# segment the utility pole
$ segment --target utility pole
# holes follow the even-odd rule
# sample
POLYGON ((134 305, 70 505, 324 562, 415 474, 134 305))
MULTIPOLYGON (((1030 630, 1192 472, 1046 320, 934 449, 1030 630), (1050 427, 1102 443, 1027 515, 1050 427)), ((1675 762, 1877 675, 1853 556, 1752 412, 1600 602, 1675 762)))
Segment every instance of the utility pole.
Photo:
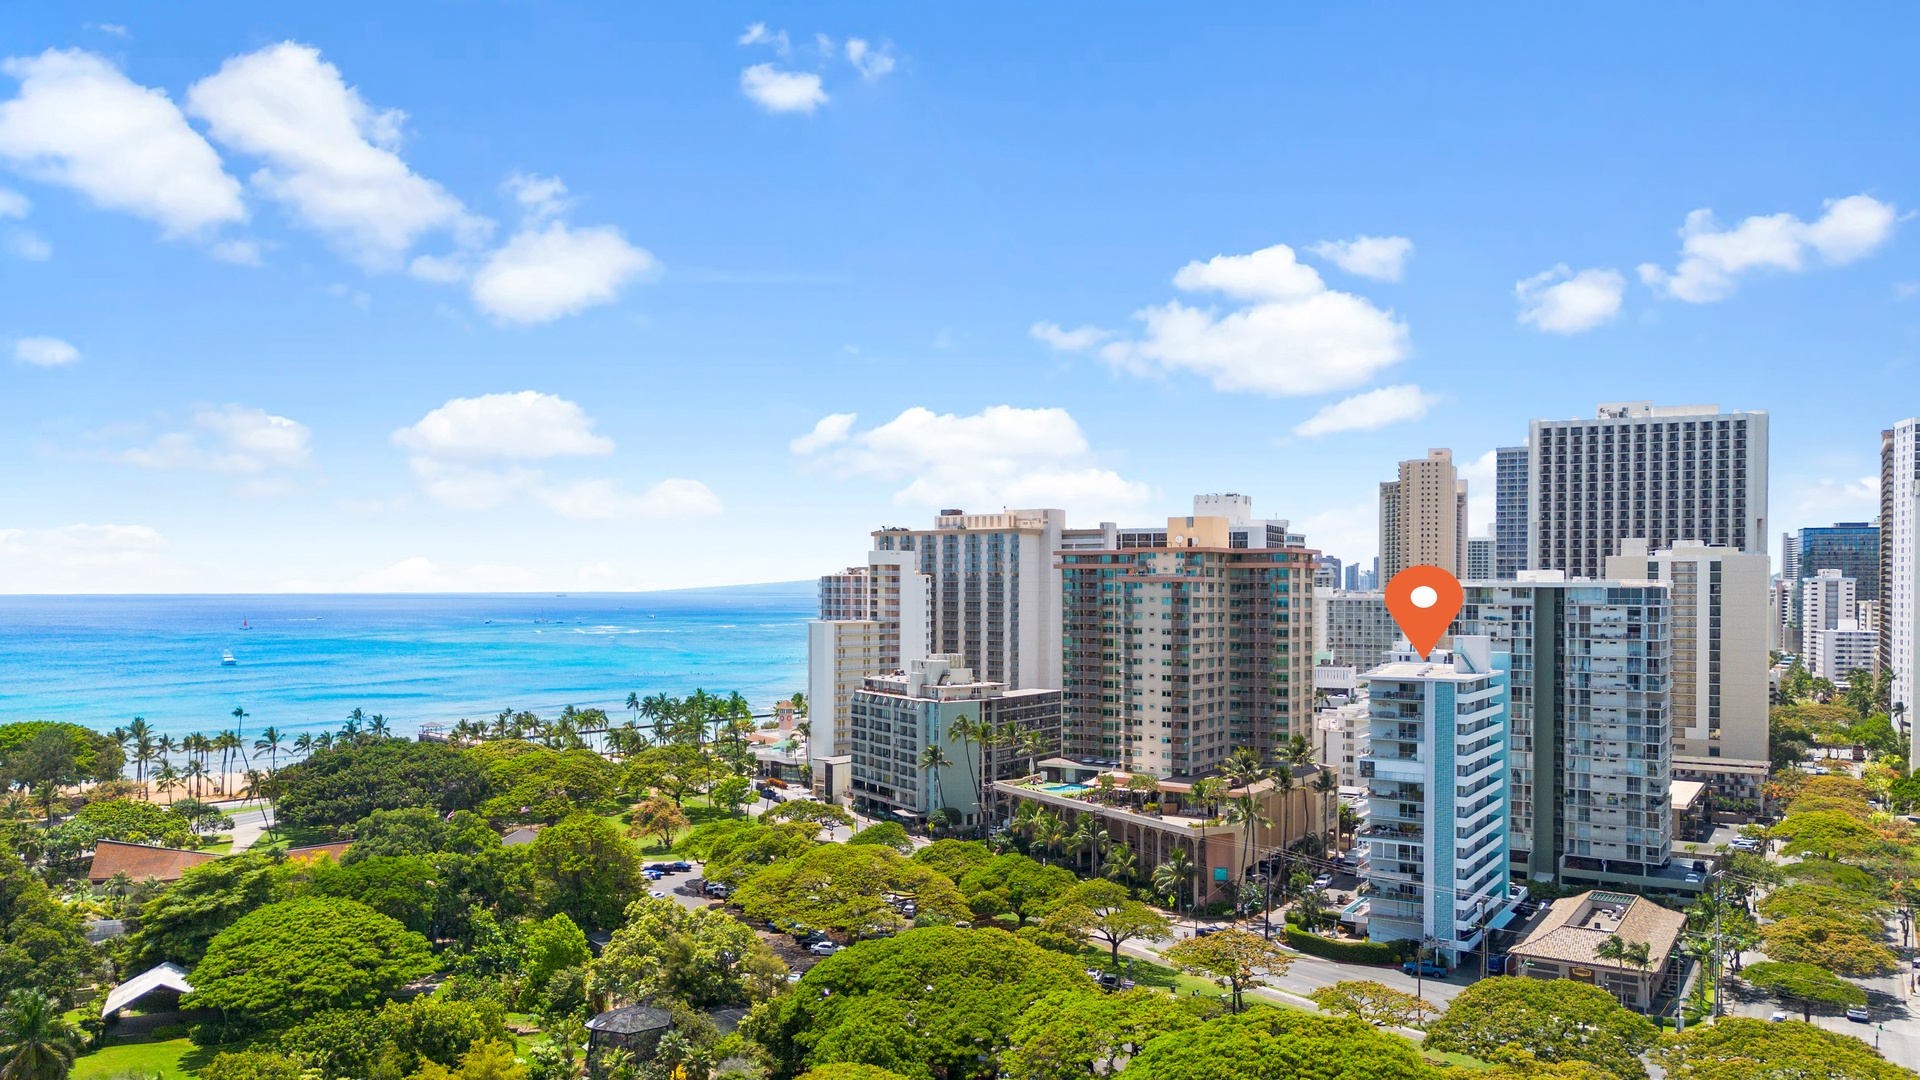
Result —
POLYGON ((1488 956, 1490 943, 1486 928, 1486 898, 1482 897, 1477 900, 1477 926, 1479 934, 1480 970, 1480 979, 1484 980, 1487 976, 1488 956))
POLYGON ((1721 888, 1725 870, 1716 870, 1712 876, 1714 888, 1714 932, 1712 954, 1712 967, 1710 971, 1712 999, 1712 1016, 1717 1019, 1720 1015, 1721 1002, 1719 992, 1719 986, 1721 971, 1720 953, 1721 947, 1721 911, 1722 905, 1721 888))

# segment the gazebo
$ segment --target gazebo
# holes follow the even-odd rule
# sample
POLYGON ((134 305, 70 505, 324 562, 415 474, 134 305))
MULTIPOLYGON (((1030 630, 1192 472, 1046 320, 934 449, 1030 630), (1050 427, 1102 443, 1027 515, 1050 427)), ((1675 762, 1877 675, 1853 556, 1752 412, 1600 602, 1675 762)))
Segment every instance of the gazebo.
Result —
POLYGON ((155 993, 163 993, 175 998, 183 994, 191 993, 193 988, 188 981, 187 972, 174 963, 163 963, 124 982, 112 990, 107 997, 100 1014, 104 1020, 141 999, 155 993))
POLYGON ((666 1010, 640 1005, 632 1005, 600 1013, 586 1023, 589 1032, 588 1055, 590 1062, 596 1054, 609 1050, 623 1050, 631 1054, 639 1061, 651 1060, 662 1037, 672 1026, 672 1017, 666 1010))

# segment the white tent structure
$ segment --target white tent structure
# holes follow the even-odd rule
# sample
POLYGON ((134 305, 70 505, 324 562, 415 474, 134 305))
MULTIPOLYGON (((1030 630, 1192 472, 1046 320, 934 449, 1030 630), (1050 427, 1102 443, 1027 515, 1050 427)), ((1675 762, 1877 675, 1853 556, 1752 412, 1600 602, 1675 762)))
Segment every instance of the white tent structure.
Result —
POLYGON ((188 981, 187 971, 168 961, 120 984, 108 995, 100 1013, 103 1019, 110 1017, 148 994, 158 990, 167 990, 182 994, 191 993, 193 988, 188 981))

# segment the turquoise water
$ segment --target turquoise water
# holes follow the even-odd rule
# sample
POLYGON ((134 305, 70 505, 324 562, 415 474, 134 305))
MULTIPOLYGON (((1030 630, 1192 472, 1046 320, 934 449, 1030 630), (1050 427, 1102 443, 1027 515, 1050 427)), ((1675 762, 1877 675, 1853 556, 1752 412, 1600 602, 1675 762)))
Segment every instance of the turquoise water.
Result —
POLYGON ((397 733, 410 733, 421 724, 487 718, 507 707, 551 716, 566 705, 603 708, 618 717, 629 692, 684 694, 699 686, 720 695, 737 689, 760 711, 805 686, 805 622, 816 613, 814 583, 795 583, 653 593, 537 595, 0 596, 0 722, 34 719, 64 720, 106 730, 142 715, 158 733, 214 732, 234 727, 233 708, 245 708, 248 738, 269 724, 291 733, 337 728, 353 708, 386 715, 397 733), (237 664, 222 666, 222 651, 231 649, 237 664))

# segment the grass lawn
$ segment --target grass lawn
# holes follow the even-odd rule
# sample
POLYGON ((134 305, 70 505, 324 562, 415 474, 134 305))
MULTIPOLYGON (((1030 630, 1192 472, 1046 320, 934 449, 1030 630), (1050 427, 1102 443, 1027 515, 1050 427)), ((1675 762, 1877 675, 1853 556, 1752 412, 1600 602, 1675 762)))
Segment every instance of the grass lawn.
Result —
MULTIPOLYGON (((709 806, 701 796, 688 796, 681 809, 691 824, 686 828, 675 830, 672 844, 662 846, 657 835, 635 839, 644 857, 656 858, 680 855, 677 846, 695 826, 717 820, 744 818, 746 813, 709 806)), ((602 816, 623 832, 630 826, 630 809, 602 816)))
MULTIPOLYGON (((1122 974, 1134 980, 1138 986, 1160 989, 1181 997, 1190 996, 1197 992, 1202 996, 1222 997, 1226 992, 1210 980, 1184 974, 1171 967, 1131 956, 1123 955, 1120 959, 1122 974)), ((1105 970, 1111 966, 1111 954, 1107 949, 1088 945, 1080 954, 1085 967, 1105 970)))
POLYGON ((149 1078, 158 1077, 162 1080, 189 1080, 193 1075, 184 1061, 198 1049, 176 1027, 155 1033, 174 1037, 160 1038, 145 1036, 113 1042, 101 1049, 77 1058, 69 1080, 105 1080, 132 1071, 149 1078))

